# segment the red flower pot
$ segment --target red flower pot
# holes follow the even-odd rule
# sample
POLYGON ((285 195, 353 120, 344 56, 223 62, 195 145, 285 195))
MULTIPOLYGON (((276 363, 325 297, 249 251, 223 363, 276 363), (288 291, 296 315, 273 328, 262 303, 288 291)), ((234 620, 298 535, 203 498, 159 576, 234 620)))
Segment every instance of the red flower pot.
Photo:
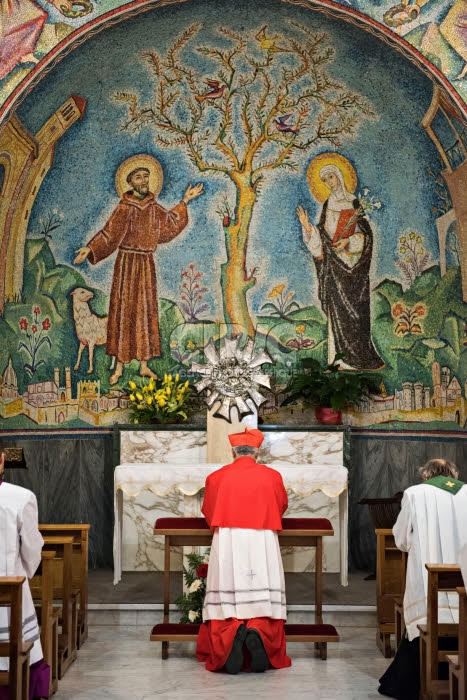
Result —
POLYGON ((331 408, 325 407, 315 407, 315 413, 316 417, 319 423, 325 425, 338 425, 342 423, 342 416, 341 411, 335 411, 331 408))

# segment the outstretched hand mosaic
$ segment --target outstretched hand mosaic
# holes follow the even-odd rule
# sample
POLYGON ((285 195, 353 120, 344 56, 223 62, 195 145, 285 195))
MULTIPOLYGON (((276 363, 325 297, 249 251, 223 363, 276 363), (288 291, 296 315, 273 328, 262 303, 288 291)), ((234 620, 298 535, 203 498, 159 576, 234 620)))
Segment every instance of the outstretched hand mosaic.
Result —
POLYGON ((256 353, 267 352, 275 364, 262 367, 272 380, 260 413, 266 422, 285 423, 305 419, 301 404, 284 404, 288 382, 307 356, 327 365, 337 353, 344 355, 343 369, 375 371, 382 380, 378 389, 344 416, 352 425, 386 427, 419 425, 447 428, 463 427, 467 419, 467 219, 461 202, 467 179, 467 141, 463 114, 423 72, 381 40, 344 21, 289 2, 257 2, 253 13, 241 2, 232 7, 212 0, 161 6, 104 29, 67 56, 47 74, 0 129, 0 427, 97 427, 129 420, 129 380, 177 373, 188 378, 191 368, 207 363, 205 349, 226 337, 235 336, 240 347, 253 337, 256 353))

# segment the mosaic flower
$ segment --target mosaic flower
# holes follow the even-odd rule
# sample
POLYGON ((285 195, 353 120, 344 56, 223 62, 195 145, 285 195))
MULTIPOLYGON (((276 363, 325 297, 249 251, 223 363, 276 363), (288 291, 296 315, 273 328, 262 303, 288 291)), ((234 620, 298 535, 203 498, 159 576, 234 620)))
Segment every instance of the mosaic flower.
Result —
POLYGON ((276 285, 270 292, 267 296, 269 297, 267 298, 275 298, 281 296, 287 286, 283 282, 282 284, 276 285))
POLYGON ((412 307, 399 302, 392 308, 392 314, 397 320, 394 330, 395 334, 401 337, 411 334, 423 334, 423 329, 420 323, 416 322, 417 319, 426 316, 427 310, 426 306, 420 303, 412 307))

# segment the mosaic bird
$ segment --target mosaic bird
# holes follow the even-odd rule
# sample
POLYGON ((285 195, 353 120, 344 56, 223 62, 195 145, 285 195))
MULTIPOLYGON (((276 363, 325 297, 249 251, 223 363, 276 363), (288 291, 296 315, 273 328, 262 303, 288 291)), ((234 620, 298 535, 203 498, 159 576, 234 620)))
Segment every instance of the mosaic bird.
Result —
POLYGON ((287 124, 287 122, 293 114, 287 114, 273 120, 277 130, 282 133, 291 133, 295 135, 299 134, 299 129, 292 124, 287 124))
POLYGON ((279 52, 287 52, 287 49, 276 46, 276 40, 280 38, 278 35, 268 37, 266 33, 267 25, 265 25, 258 33, 255 37, 259 43, 261 50, 267 50, 268 54, 279 52))
POLYGON ((200 103, 207 99, 217 99, 221 97, 223 93, 227 86, 225 85, 220 85, 220 81, 214 80, 208 80, 204 82, 212 89, 208 92, 200 95, 196 95, 196 98, 200 103))

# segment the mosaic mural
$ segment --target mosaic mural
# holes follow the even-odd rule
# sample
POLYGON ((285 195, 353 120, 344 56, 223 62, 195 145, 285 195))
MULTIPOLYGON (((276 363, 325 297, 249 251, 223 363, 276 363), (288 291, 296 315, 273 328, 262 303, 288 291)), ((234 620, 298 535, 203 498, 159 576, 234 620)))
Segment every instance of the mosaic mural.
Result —
MULTIPOLYGON (((96 31, 118 20, 126 12, 138 12, 143 8, 161 4, 161 0, 134 0, 130 3, 118 0, 14 0, 2 0, 0 7, 0 102, 6 112, 16 99, 29 90, 29 85, 35 82, 41 71, 45 70, 74 44, 81 43, 88 31, 96 31)), ((313 4, 326 8, 339 7, 356 21, 379 27, 389 35, 409 46, 426 59, 453 88, 462 100, 467 100, 467 14, 464 0, 398 0, 338 0, 334 3, 329 0, 313 4)), ((262 42, 265 47, 269 41, 274 50, 274 40, 265 32, 262 42)), ((306 0, 293 0, 305 6, 306 0)), ((177 0, 165 0, 164 5, 177 0)))
MULTIPOLYGON (((350 369, 378 371, 379 388, 345 418, 354 426, 463 428, 467 419, 467 213, 462 199, 467 177, 467 135, 463 113, 422 62, 419 65, 367 26, 344 19, 340 11, 276 0, 230 5, 215 1, 170 3, 132 13, 90 35, 54 65, 49 67, 0 128, 0 428, 95 427, 128 421, 128 381, 139 374, 187 373, 192 363, 203 363, 205 345, 227 334, 255 338, 257 351, 265 347, 275 364, 267 369, 273 382, 261 411, 263 420, 273 423, 295 422, 302 413, 301 405, 283 407, 286 385, 304 357, 314 357, 325 365, 337 351, 350 369)), ((25 35, 19 23, 9 33, 9 51, 15 38, 30 49, 26 58, 18 53, 5 80, 15 75, 17 61, 38 58, 52 5, 27 0, 33 18, 25 35)), ((404 38, 425 26, 421 20, 441 4, 428 2, 398 6, 397 11, 381 2, 379 19, 404 38)), ((57 25, 83 24, 111 7, 84 2, 59 6, 67 21, 55 23, 53 37, 63 39, 57 25)), ((464 69, 457 58, 449 64, 460 76, 464 69)))

